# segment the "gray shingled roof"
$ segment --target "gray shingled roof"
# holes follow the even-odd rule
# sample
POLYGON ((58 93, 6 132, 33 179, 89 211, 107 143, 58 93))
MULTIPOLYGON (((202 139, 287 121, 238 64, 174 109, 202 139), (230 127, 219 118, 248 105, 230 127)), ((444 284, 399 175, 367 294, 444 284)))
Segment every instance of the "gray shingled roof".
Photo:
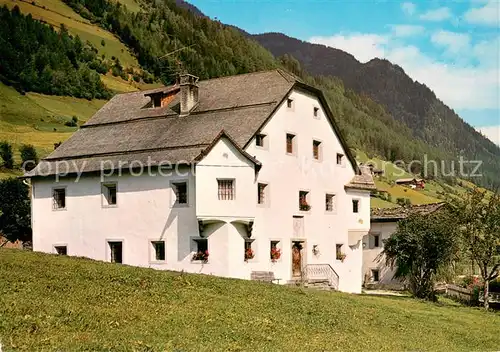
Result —
POLYGON ((378 221, 397 221, 405 218, 411 214, 415 214, 416 213, 424 215, 430 214, 436 211, 445 205, 445 203, 433 203, 429 204, 426 204, 409 206, 405 207, 385 208, 371 208, 371 221, 377 222, 378 221))
MULTIPOLYGON (((107 160, 109 166, 123 162, 129 163, 135 160, 152 165, 156 165, 148 157, 158 162, 167 160, 172 163, 195 162, 196 158, 224 131, 237 144, 242 148, 250 141, 271 115, 273 111, 293 87, 309 90, 318 95, 324 105, 335 129, 339 133, 321 91, 306 85, 292 75, 281 70, 273 70, 207 80, 199 82, 199 102, 195 109, 187 116, 179 117, 179 94, 167 107, 151 108, 151 98, 145 95, 155 92, 176 89, 176 85, 150 90, 116 95, 107 103, 82 127, 30 172, 25 174, 25 177, 54 175, 57 171, 56 165, 69 169, 62 172, 91 172, 101 170, 101 164, 107 160)), ((356 170, 357 166, 342 137, 340 137, 351 163, 356 170)), ((360 180, 353 182, 353 187, 367 189, 360 180)))

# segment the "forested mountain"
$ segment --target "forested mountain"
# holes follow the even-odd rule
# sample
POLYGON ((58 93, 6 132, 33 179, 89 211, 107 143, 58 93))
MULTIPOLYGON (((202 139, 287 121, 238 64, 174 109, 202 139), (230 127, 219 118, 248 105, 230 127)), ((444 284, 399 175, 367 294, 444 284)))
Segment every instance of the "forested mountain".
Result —
POLYGON ((97 98, 110 98, 111 94, 104 86, 100 79, 98 72, 106 72, 108 68, 101 58, 97 56, 96 51, 77 37, 73 38, 62 25, 58 33, 52 28, 21 13, 17 7, 11 11, 6 7, 0 7, 0 61, 0 81, 12 85, 22 91, 31 91, 59 95, 65 95, 90 99, 97 98))
MULTIPOLYGON (((299 61, 292 56, 276 53, 277 59, 267 50, 241 30, 210 19, 194 7, 187 6, 182 0, 140 0, 142 11, 132 12, 118 2, 107 0, 62 0, 82 16, 114 34, 131 49, 143 69, 165 84, 171 83, 182 69, 196 75, 203 79, 282 67, 301 77, 304 81, 324 91, 330 106, 351 148, 360 149, 371 155, 378 155, 390 161, 401 160, 406 162, 422 159, 424 155, 433 160, 451 160, 457 157, 460 149, 430 143, 405 124, 405 120, 394 119, 389 107, 378 103, 367 94, 356 94, 356 88, 346 81, 347 89, 341 79, 330 74, 320 75, 310 68, 314 66, 299 55, 299 61)), ((99 72, 99 62, 107 65, 107 70, 127 69, 114 62, 93 56, 90 62, 82 57, 76 60, 78 67, 73 65, 72 71, 77 72, 82 67, 99 72)), ((492 183, 493 179, 500 183, 500 166, 492 162, 487 165, 485 182, 492 183)), ((321 61, 342 71, 355 66, 347 60, 340 62, 325 59, 321 61)), ((27 82, 20 81, 21 89, 34 90, 27 82)), ((44 91, 51 94, 68 94, 63 91, 44 91)), ((35 33, 34 26, 28 26, 26 30, 35 33)), ((86 42, 86 51, 95 52, 86 42)), ((351 56, 344 53, 353 63, 358 62, 351 56)), ((78 38, 68 37, 71 42, 78 42, 78 38)), ((62 32, 55 35, 59 38, 66 36, 62 32)), ((66 57, 72 51, 66 49, 66 57)))
POLYGON ((498 183, 500 171, 500 148, 483 136, 472 127, 461 119, 455 112, 438 99, 428 87, 411 79, 402 68, 386 60, 374 59, 364 64, 356 60, 352 55, 340 50, 317 44, 313 44, 295 39, 279 33, 268 33, 251 36, 277 56, 286 55, 292 55, 303 65, 304 69, 312 74, 339 77, 346 87, 362 95, 366 95, 382 105, 394 118, 402 122, 411 129, 414 136, 447 153, 455 156, 462 154, 468 160, 483 160, 483 169, 487 172, 483 181, 487 184, 498 183))

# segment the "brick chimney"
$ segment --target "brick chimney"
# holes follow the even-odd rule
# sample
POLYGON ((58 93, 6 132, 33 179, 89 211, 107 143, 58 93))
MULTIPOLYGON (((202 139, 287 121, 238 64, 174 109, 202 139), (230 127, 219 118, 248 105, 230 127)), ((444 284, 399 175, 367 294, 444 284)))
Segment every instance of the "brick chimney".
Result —
POLYGON ((184 116, 188 115, 191 111, 198 103, 198 90, 199 88, 197 84, 199 78, 193 75, 187 73, 179 75, 180 93, 180 116, 184 116))

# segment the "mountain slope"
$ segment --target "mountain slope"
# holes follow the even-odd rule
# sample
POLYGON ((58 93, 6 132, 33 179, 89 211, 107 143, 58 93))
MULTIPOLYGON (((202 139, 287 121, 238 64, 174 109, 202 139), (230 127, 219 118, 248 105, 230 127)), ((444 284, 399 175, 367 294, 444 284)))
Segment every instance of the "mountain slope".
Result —
POLYGON ((374 59, 364 64, 358 61, 351 55, 343 51, 321 45, 309 43, 292 38, 280 33, 267 33, 250 36, 269 50, 276 56, 291 55, 299 61, 305 70, 315 75, 333 76, 338 77, 342 80, 347 88, 352 89, 359 94, 368 96, 385 107, 392 116, 410 128, 414 136, 442 150, 455 158, 461 153, 469 160, 482 160, 484 175, 481 183, 487 185, 500 185, 500 148, 483 136, 472 127, 461 119, 455 112, 438 99, 428 87, 411 79, 400 66, 391 64, 388 60, 374 59))

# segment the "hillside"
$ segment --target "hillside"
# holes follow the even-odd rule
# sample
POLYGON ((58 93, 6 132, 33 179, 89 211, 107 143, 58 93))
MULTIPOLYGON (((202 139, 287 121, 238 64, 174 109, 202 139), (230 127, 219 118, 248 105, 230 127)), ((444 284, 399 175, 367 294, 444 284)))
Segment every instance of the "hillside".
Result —
POLYGON ((352 55, 341 50, 297 40, 280 33, 267 33, 250 36, 277 56, 290 55, 297 59, 306 71, 315 75, 340 77, 346 88, 351 89, 361 95, 365 95, 379 103, 397 120, 402 122, 409 127, 414 136, 445 152, 450 160, 462 153, 469 160, 482 160, 484 176, 480 181, 483 185, 500 185, 500 148, 494 144, 461 119, 453 110, 448 107, 426 86, 413 80, 405 73, 403 68, 392 64, 388 60, 374 59, 364 64, 356 60, 352 55))
POLYGON ((396 351, 411 350, 444 351, 495 350, 500 344, 498 330, 500 315, 449 303, 436 304, 420 302, 409 298, 356 295, 311 290, 209 276, 169 272, 17 250, 0 249, 0 340, 5 351, 61 350, 66 351, 89 350, 184 351, 348 351, 396 351))
MULTIPOLYGON (((426 155, 437 161, 448 157, 443 151, 414 136, 409 128, 395 119, 378 103, 345 87, 341 79, 323 76, 313 76, 291 57, 274 58, 272 54, 240 30, 205 17, 195 8, 180 0, 159 3, 152 0, 121 0, 117 2, 105 0, 50 0, 41 4, 15 0, 0 0, 12 9, 14 5, 21 4, 20 13, 16 12, 8 19, 15 22, 15 37, 3 32, 11 46, 4 61, 10 64, 23 52, 22 58, 27 63, 13 65, 9 76, 0 78, 26 95, 19 94, 12 89, 3 97, 2 108, 8 112, 8 127, 0 138, 13 143, 15 148, 21 143, 29 143, 38 147, 42 157, 51 151, 52 144, 66 139, 74 129, 63 125, 75 114, 82 122, 103 104, 103 100, 92 100, 84 114, 70 111, 80 109, 84 104, 76 104, 74 110, 71 106, 78 96, 87 97, 137 90, 152 86, 149 82, 170 84, 180 70, 185 70, 202 78, 210 78, 282 67, 294 73, 306 82, 323 90, 350 147, 371 158, 408 162, 426 155), (88 87, 84 84, 71 84, 61 79, 66 73, 74 76, 77 83, 89 75, 94 78, 95 86, 88 87), (98 36, 103 32, 104 45, 96 39, 83 41, 78 32, 83 25, 88 35, 98 36), (15 41, 16 37, 37 38, 35 43, 45 50, 37 50, 25 40, 15 41), (23 112, 23 105, 15 105, 15 101, 22 101, 28 111, 37 111, 38 116, 27 118, 23 112), (63 106, 48 119, 46 110, 53 111, 52 105, 56 100, 63 106), (31 28, 43 29, 47 36, 38 36, 31 28), (20 137, 21 126, 33 132, 20 137), (40 97, 35 102, 43 108, 31 108, 34 96, 40 97), (64 29, 56 24, 58 20, 65 21, 64 29), (23 18, 28 12, 35 20, 23 18), (40 84, 39 76, 45 79, 45 85, 40 84), (104 88, 98 85, 97 77, 104 84, 104 88), (64 95, 62 97, 50 96, 45 93, 64 95), (45 22, 42 28, 36 18, 45 22), (55 26, 56 30, 49 29, 47 24, 55 26), (133 60, 129 60, 124 55, 132 55, 133 60), (29 91, 39 91, 38 96, 29 91), (48 102, 48 107, 38 102, 48 102), (23 21, 30 25, 22 25, 23 21)), ((438 201, 436 193, 421 195, 413 190, 410 200, 416 204, 438 201)), ((395 195, 405 191, 391 185, 392 180, 381 181, 382 188, 393 190, 395 195)), ((392 203, 375 201, 376 205, 393 206, 396 201, 395 196, 392 203)), ((418 174, 420 169, 407 170, 418 174)), ((1 86, 2 91, 7 92, 7 87, 1 86)))

